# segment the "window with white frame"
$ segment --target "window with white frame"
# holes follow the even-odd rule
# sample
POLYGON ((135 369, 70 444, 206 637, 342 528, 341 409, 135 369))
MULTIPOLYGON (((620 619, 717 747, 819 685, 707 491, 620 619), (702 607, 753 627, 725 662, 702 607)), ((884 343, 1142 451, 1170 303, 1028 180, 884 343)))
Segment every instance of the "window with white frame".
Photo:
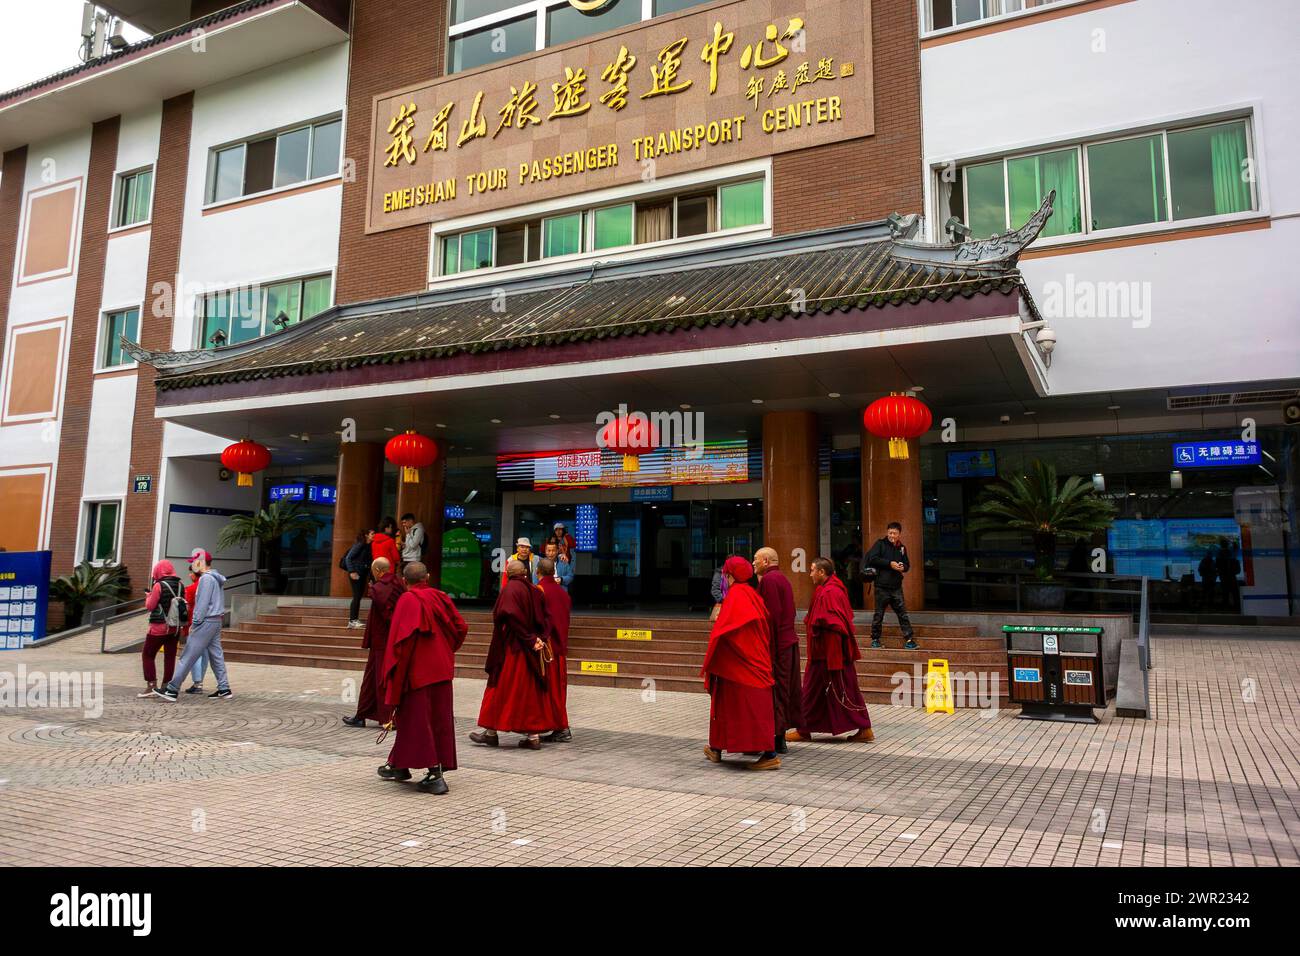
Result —
POLYGON ((455 73, 587 37, 602 32, 632 25, 656 16, 677 12, 710 1, 706 0, 610 0, 596 9, 583 12, 566 0, 451 0, 447 73, 455 73))
POLYGON ((452 275, 481 269, 536 262, 542 260, 704 235, 766 224, 766 179, 761 177, 716 185, 698 186, 674 192, 584 208, 450 234, 440 238, 440 275, 452 275))
POLYGON ((139 331, 140 313, 138 307, 104 313, 99 360, 99 369, 107 369, 128 364, 133 360, 124 352, 121 342, 122 337, 133 343, 139 343, 139 331))
POLYGON ((319 275, 227 290, 204 296, 201 303, 201 322, 198 347, 211 348, 239 344, 289 327, 320 313, 331 305, 332 282, 330 275, 319 275))
POLYGON ((334 117, 214 149, 210 156, 207 195, 208 203, 220 202, 336 175, 339 170, 341 146, 341 119, 334 117))
POLYGON ((925 0, 926 16, 925 28, 931 32, 1016 14, 1068 0, 925 0))
POLYGON ((149 168, 121 174, 117 177, 117 190, 113 213, 112 227, 116 228, 134 225, 148 221, 150 217, 152 191, 153 169, 149 168))
POLYGON ((121 501, 92 501, 86 504, 86 534, 84 555, 87 562, 96 563, 117 559, 121 501))
POLYGON ((1085 234, 1114 229, 1238 215, 1258 209, 1250 128, 1247 119, 1233 119, 1123 135, 964 165, 953 183, 940 174, 938 185, 940 220, 956 217, 979 239, 1016 228, 1026 222, 1053 188, 1057 193, 1052 216, 1041 234, 1045 237, 1085 234))

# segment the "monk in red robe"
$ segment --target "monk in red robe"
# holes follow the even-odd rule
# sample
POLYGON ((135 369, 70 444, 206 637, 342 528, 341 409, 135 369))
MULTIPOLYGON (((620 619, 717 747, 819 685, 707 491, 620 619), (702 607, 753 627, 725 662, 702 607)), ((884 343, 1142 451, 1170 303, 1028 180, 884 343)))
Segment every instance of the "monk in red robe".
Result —
POLYGON ((368 649, 367 661, 362 679, 355 716, 342 718, 346 726, 365 727, 367 718, 384 725, 391 717, 392 711, 385 701, 382 685, 383 665, 389 641, 389 633, 393 614, 398 600, 404 592, 403 581, 396 575, 387 558, 376 558, 371 565, 373 582, 370 589, 371 602, 361 647, 368 649))
POLYGON ((539 586, 544 596, 554 660, 548 670, 549 682, 548 686, 553 705, 564 721, 550 734, 543 739, 549 742, 571 742, 572 736, 568 723, 567 706, 567 646, 571 612, 571 599, 556 573, 555 558, 541 558, 538 563, 539 586))
POLYGON ((753 563, 759 581, 758 590, 768 610, 772 625, 772 649, 774 688, 775 748, 778 754, 787 752, 786 732, 800 725, 802 694, 800 671, 799 640, 795 625, 795 602, 792 585, 779 567, 779 555, 773 548, 764 547, 757 550, 753 563))
POLYGON ((423 791, 441 795, 449 791, 442 773, 457 768, 453 706, 454 655, 464 642, 468 627, 448 596, 428 584, 428 569, 420 562, 410 562, 403 571, 407 588, 397 601, 390 626, 390 639, 383 665, 384 702, 395 709, 395 741, 387 762, 377 770, 381 777, 392 780, 409 780, 411 767, 427 767, 426 777, 417 785, 423 791))
POLYGON ((805 622, 808 644, 808 663, 804 677, 802 699, 802 719, 797 729, 787 732, 786 739, 792 741, 809 741, 813 732, 839 735, 852 732, 851 741, 870 741, 874 739, 866 703, 859 688, 855 663, 861 656, 855 637, 853 612, 846 587, 834 574, 834 566, 830 559, 819 557, 812 562, 810 573, 814 586, 814 594, 805 622))
POLYGON ((782 765, 773 748, 775 730, 771 649, 771 624, 765 604, 755 588, 748 583, 754 574, 748 559, 733 555, 723 564, 722 573, 729 585, 718 616, 712 628, 702 670, 711 698, 710 742, 703 748, 707 759, 716 763, 721 761, 723 752, 758 754, 757 760, 744 765, 751 770, 776 770, 782 765))
POLYGON ((478 721, 483 730, 468 735, 474 743, 494 747, 499 745, 498 732, 512 732, 524 735, 518 745, 533 750, 541 750, 540 733, 554 730, 566 723, 566 718, 557 709, 549 690, 549 671, 554 665, 544 593, 529 580, 529 570, 521 561, 513 559, 507 563, 507 580, 500 593, 493 611, 493 632, 485 667, 488 679, 478 721))

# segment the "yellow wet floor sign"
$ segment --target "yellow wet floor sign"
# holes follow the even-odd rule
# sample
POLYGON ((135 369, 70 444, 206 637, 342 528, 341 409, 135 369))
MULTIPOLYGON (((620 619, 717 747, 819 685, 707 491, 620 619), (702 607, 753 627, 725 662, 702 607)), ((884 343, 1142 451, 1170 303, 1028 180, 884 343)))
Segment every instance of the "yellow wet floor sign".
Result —
POLYGON ((927 664, 927 671, 925 681, 925 701, 927 713, 942 712, 954 715, 955 711, 950 674, 947 659, 930 659, 927 664))

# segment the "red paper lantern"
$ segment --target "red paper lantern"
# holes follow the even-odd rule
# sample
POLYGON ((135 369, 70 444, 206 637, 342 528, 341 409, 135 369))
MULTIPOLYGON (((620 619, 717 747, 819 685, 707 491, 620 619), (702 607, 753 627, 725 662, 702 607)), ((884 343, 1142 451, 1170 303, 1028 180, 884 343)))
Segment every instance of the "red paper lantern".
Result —
POLYGON ((419 483, 418 469, 432 465, 439 455, 435 440, 409 429, 406 433, 394 437, 387 442, 385 449, 386 458, 401 469, 401 482, 406 483, 419 483))
POLYGON ((602 447, 621 453, 623 457, 622 465, 625 472, 639 472, 639 456, 659 446, 659 435, 648 417, 642 414, 635 413, 629 416, 621 416, 608 423, 600 433, 602 447))
POLYGON ((253 473, 264 469, 270 464, 271 458, 270 451, 264 446, 247 438, 227 447, 221 454, 221 462, 226 468, 237 473, 237 486, 242 487, 253 487, 253 473))
POLYGON ((925 404, 912 396, 893 394, 873 402, 864 412, 863 422, 868 431, 876 437, 888 439, 890 458, 905 459, 909 457, 907 440, 919 437, 931 428, 932 420, 931 412, 925 404))

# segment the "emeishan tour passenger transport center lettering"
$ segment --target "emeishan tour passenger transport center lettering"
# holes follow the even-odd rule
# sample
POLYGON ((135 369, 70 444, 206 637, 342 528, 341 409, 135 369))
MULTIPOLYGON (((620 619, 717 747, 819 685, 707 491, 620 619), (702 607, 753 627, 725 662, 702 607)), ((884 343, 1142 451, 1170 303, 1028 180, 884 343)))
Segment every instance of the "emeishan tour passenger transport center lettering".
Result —
POLYGON ((869 0, 780 0, 757 4, 736 1, 652 20, 593 42, 580 41, 374 98, 367 231, 372 232, 544 200, 872 135, 874 131, 869 0))

